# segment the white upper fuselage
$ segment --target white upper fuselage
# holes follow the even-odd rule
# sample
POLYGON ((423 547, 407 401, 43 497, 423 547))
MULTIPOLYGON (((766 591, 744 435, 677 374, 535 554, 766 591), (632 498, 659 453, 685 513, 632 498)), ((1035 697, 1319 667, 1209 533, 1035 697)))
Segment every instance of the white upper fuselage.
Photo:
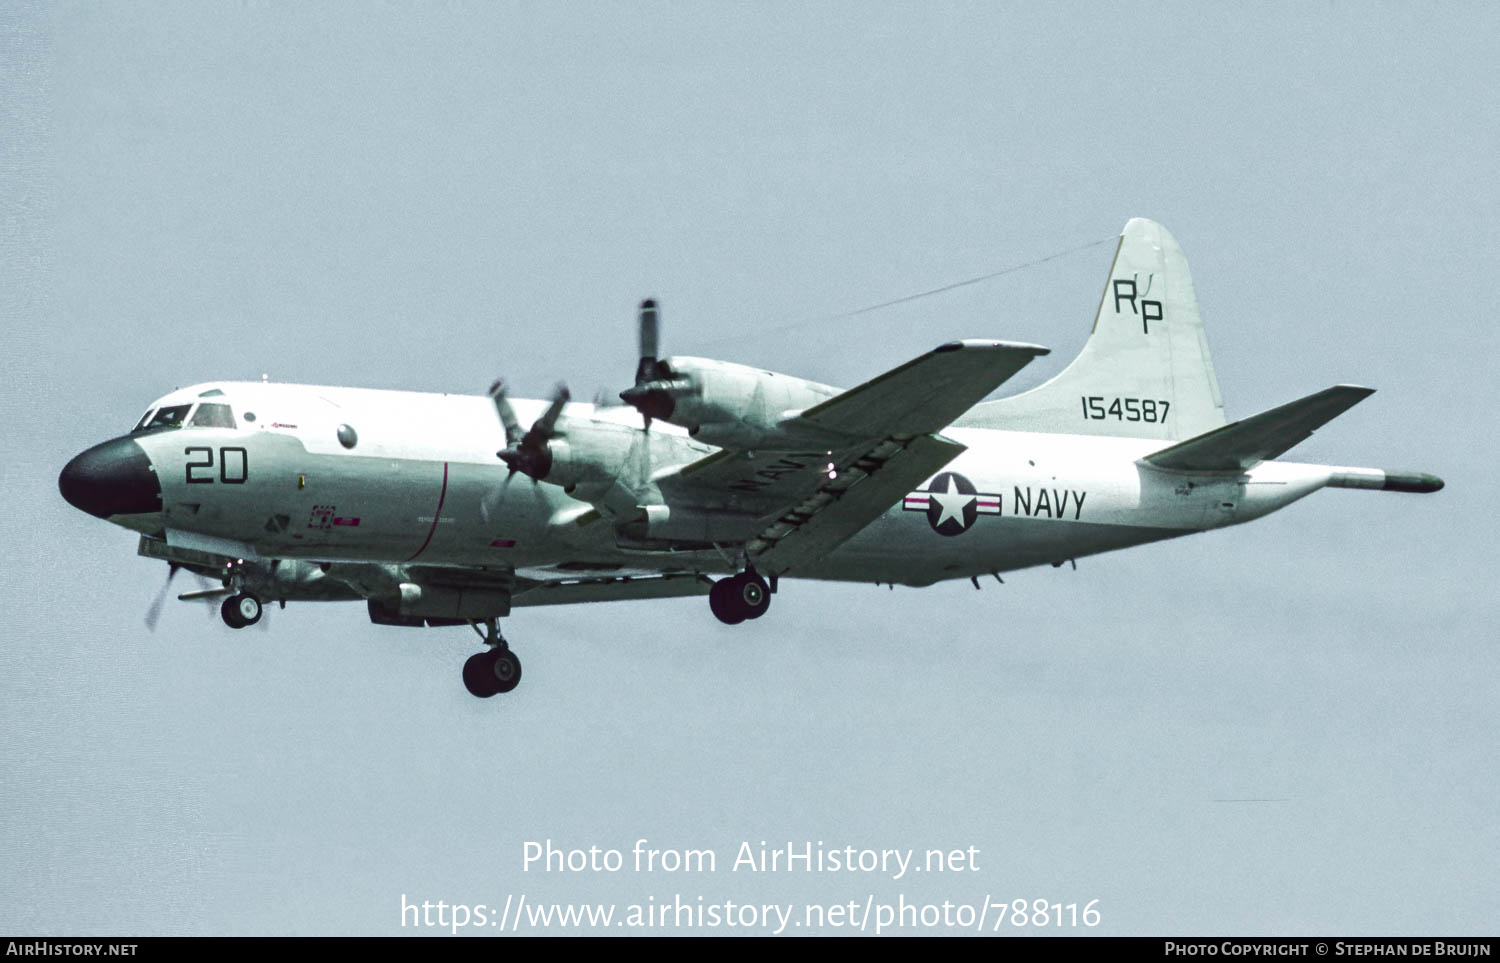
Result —
MULTIPOLYGON (((663 552, 621 548, 611 525, 556 485, 511 476, 495 454, 506 445, 505 433, 489 397, 263 383, 214 383, 177 390, 153 404, 150 414, 184 405, 227 404, 233 428, 221 416, 198 419, 218 426, 193 426, 196 406, 175 417, 184 427, 143 431, 133 436, 150 459, 162 489, 161 517, 119 519, 135 528, 164 530, 168 541, 220 554, 270 558, 593 571, 728 572, 737 568, 733 556, 713 550, 663 552)), ((796 577, 920 584, 1062 560, 1256 518, 1322 487, 1331 468, 1269 461, 1239 475, 1190 477, 1142 465, 1137 460, 1162 446, 1158 440, 950 427, 943 435, 968 447, 936 476, 810 568, 786 573, 796 577)), ((716 450, 659 421, 651 430, 650 474, 657 478, 716 450)), ((630 408, 569 404, 558 427, 589 420, 639 432, 642 418, 630 408)), ((524 426, 540 415, 546 402, 514 399, 515 415, 524 426)))

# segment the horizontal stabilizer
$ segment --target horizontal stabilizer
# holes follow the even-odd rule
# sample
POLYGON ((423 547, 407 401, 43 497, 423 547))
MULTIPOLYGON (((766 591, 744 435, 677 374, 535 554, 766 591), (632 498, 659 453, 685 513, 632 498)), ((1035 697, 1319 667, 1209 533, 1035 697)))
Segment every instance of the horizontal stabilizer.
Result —
POLYGON ((1031 344, 986 340, 964 340, 946 344, 806 410, 794 421, 804 427, 811 427, 854 437, 910 436, 939 432, 1036 357, 1050 352, 1047 348, 1031 344))
POLYGON ((1144 460, 1155 467, 1178 471, 1225 472, 1244 470, 1262 461, 1275 458, 1308 438, 1317 429, 1373 393, 1374 389, 1348 385, 1339 385, 1191 438, 1146 456, 1144 460))

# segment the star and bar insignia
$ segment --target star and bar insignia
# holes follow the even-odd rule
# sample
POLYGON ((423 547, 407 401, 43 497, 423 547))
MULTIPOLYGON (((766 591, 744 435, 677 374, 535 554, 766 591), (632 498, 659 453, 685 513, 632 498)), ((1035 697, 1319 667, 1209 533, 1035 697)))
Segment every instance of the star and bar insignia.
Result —
POLYGON ((980 514, 999 515, 1001 508, 1000 494, 980 493, 965 476, 952 472, 944 472, 934 477, 926 489, 906 494, 903 504, 903 511, 925 511, 930 526, 940 535, 955 536, 967 531, 975 522, 980 514))

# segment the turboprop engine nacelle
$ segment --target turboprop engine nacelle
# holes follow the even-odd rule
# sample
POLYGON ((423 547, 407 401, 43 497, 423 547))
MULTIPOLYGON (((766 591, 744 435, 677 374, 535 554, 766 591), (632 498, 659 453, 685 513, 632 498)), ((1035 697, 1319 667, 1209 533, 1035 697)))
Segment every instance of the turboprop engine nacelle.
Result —
POLYGON ((561 422, 558 435, 547 442, 546 470, 536 480, 560 486, 573 497, 590 503, 607 517, 618 520, 633 519, 641 513, 641 505, 661 498, 649 489, 651 465, 672 457, 673 439, 669 436, 644 433, 630 426, 580 418, 561 422))
POLYGON ((794 442, 798 440, 782 422, 840 393, 838 389, 815 382, 733 363, 692 357, 671 357, 656 363, 655 377, 621 393, 620 397, 647 416, 687 428, 694 437, 709 444, 740 448, 768 447, 777 442, 794 442))

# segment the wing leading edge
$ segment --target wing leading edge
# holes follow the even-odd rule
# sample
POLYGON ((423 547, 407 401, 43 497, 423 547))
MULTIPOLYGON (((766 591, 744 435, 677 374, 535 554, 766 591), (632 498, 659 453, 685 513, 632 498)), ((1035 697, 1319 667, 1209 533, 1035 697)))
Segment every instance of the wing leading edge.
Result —
POLYGON ((940 431, 1037 357, 1050 353, 1050 349, 1032 344, 987 340, 967 340, 948 343, 802 412, 796 423, 855 437, 925 434, 940 431))

